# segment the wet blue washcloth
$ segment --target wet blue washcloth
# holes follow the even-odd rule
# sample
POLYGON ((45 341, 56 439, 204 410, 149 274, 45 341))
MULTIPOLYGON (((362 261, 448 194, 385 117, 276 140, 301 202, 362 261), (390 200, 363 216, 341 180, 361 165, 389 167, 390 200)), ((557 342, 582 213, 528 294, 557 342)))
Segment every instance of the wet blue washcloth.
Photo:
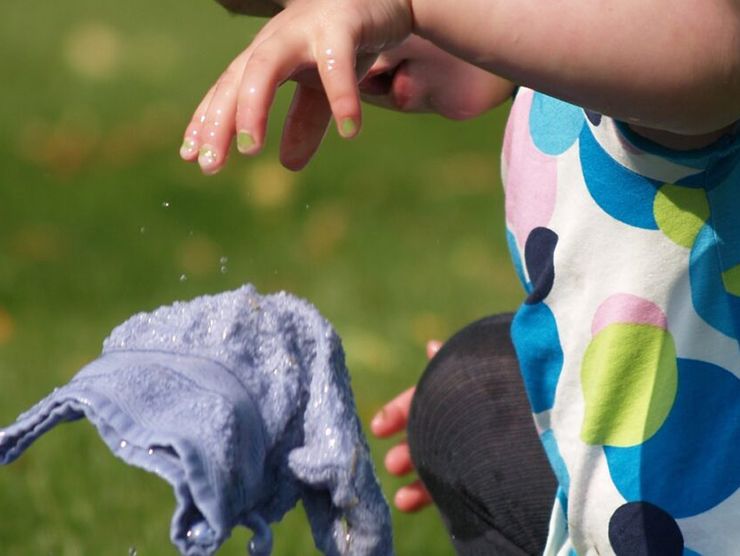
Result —
POLYGON ((237 290, 162 307, 151 313, 139 313, 116 328, 106 340, 100 357, 0 432, 0 464, 14 461, 35 439, 59 423, 88 417, 113 453, 128 463, 158 474, 173 486, 178 504, 171 523, 171 539, 183 555, 212 555, 239 524, 255 531, 249 548, 252 555, 269 555, 273 539, 268 524, 277 521, 301 499, 307 512, 317 549, 326 554, 386 556, 393 553, 389 510, 378 484, 356 412, 340 340, 334 330, 313 306, 286 293, 261 296, 249 285, 237 290))

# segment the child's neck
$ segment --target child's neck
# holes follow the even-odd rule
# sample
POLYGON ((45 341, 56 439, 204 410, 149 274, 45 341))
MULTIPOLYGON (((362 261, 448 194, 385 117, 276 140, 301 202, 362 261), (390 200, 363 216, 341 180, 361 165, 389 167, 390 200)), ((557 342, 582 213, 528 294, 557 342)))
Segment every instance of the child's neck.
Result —
POLYGON ((637 125, 629 124, 631 129, 640 135, 661 145, 676 150, 690 150, 705 147, 713 143, 733 128, 735 124, 726 127, 706 134, 696 135, 681 135, 662 130, 642 127, 637 125))

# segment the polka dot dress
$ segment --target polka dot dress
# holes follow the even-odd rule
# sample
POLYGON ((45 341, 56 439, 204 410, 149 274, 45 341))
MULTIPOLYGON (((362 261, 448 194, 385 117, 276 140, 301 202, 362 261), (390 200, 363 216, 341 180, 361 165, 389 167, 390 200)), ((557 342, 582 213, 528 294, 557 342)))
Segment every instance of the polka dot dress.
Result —
POLYGON ((729 134, 705 149, 673 152, 635 134, 624 124, 527 89, 518 90, 504 140, 503 159, 508 241, 515 267, 528 295, 513 321, 512 334, 538 431, 559 482, 545 554, 690 555, 740 555, 740 202, 740 136, 729 134))

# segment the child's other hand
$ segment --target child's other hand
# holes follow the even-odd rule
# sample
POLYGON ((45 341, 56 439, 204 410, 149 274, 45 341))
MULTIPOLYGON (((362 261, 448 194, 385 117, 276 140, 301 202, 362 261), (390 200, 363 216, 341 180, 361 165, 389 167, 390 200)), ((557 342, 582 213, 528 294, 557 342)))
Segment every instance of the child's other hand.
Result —
POLYGON ((189 161, 197 160, 205 173, 214 173, 222 167, 235 133, 239 151, 249 155, 257 153, 264 145, 267 119, 277 87, 295 76, 299 83, 285 126, 280 158, 287 167, 296 169, 305 164, 316 149, 326 128, 329 114, 333 115, 341 135, 346 138, 356 136, 361 124, 360 98, 357 82, 372 64, 378 53, 403 41, 412 29, 412 17, 409 0, 291 0, 285 9, 267 22, 249 46, 230 65, 202 101, 186 131, 180 156, 189 161))
MULTIPOLYGON (((381 438, 389 437, 405 431, 415 389, 414 387, 406 390, 385 405, 371 421, 371 430, 374 435, 381 438)), ((419 479, 401 487, 394 496, 394 503, 399 510, 406 512, 416 512, 431 504, 432 500, 428 492, 419 479)), ((385 466, 389 473, 398 476, 406 476, 414 470, 407 441, 403 440, 387 451, 385 459, 385 466)), ((441 342, 435 341, 429 341, 426 348, 427 358, 431 359, 441 347, 441 342)))
POLYGON ((400 45, 381 54, 359 85, 364 100, 377 105, 404 112, 433 112, 455 120, 467 119, 478 116, 498 105, 511 96, 514 87, 512 83, 460 59, 422 38, 412 35, 400 45))

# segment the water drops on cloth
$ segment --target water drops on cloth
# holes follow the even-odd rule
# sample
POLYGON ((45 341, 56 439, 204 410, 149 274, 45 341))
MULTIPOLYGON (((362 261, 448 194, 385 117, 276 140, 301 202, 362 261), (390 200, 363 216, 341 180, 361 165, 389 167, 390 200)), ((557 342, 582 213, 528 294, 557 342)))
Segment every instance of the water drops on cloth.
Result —
POLYGON ((171 524, 170 538, 184 556, 212 555, 239 524, 255 532, 248 549, 252 555, 268 555, 273 545, 269 524, 281 519, 300 499, 304 504, 317 548, 325 554, 383 556, 393 554, 389 510, 379 487, 356 412, 340 338, 312 305, 285 293, 261 296, 249 285, 234 291, 195 299, 135 315, 115 329, 104 343, 103 354, 0 433, 0 465, 12 462, 41 435, 59 423, 87 417, 114 454, 126 462, 159 475, 173 486, 177 503, 171 524))

